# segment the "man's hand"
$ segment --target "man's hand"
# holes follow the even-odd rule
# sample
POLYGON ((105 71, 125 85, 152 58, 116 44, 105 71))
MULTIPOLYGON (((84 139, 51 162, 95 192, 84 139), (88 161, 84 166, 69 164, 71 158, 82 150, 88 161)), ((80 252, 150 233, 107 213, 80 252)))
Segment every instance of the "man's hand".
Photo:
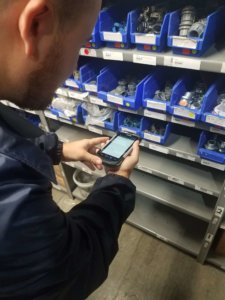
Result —
POLYGON ((80 161, 87 165, 90 169, 94 171, 96 167, 98 170, 102 170, 103 166, 102 165, 102 159, 95 155, 99 151, 98 145, 104 144, 108 141, 108 137, 100 137, 102 138, 86 139, 69 143, 64 143, 63 148, 63 155, 62 160, 65 161, 80 161))
POLYGON ((128 178, 130 177, 132 172, 139 160, 139 153, 140 151, 139 146, 140 142, 138 141, 136 141, 133 146, 133 149, 130 155, 127 157, 125 159, 120 167, 116 169, 111 168, 106 170, 108 174, 114 174, 122 176, 128 178))

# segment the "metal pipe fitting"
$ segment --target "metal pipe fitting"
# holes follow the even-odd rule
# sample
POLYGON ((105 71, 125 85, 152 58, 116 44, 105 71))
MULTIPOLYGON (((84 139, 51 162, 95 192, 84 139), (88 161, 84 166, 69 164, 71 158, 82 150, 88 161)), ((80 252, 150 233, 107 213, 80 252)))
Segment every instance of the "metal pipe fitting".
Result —
POLYGON ((206 25, 206 19, 203 19, 193 24, 189 30, 188 35, 189 38, 202 38, 205 31, 206 25))

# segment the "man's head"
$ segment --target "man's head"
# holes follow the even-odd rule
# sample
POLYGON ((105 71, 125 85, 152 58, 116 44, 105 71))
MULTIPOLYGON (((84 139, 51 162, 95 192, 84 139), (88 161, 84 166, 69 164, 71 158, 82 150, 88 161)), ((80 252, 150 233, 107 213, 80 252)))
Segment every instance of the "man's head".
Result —
POLYGON ((11 101, 24 108, 37 109, 44 109, 50 103, 55 90, 72 72, 76 66, 80 47, 90 36, 98 14, 101 4, 101 0, 0 0, 0 43, 1 47, 0 56, 0 99, 6 99, 11 101))

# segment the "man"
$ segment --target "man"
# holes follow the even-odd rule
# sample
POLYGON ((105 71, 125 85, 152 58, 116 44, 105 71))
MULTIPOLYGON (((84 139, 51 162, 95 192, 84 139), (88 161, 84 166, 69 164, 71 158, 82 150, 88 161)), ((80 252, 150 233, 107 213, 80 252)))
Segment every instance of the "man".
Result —
MULTIPOLYGON (((102 169, 102 162, 96 155, 97 145, 107 142, 106 138, 79 141, 62 145, 54 134, 45 135, 27 124, 8 108, 1 105, 0 110, 0 276, 0 300, 49 300, 53 299, 70 300, 84 299, 98 287, 106 279, 109 267, 118 249, 117 239, 122 225, 134 208, 135 188, 129 179, 132 170, 138 161, 139 149, 138 142, 134 146, 133 151, 118 170, 111 170, 107 176, 98 180, 91 194, 86 201, 74 208, 67 214, 62 213, 52 200, 50 181, 54 180, 52 163, 58 163, 60 159, 72 161, 81 160, 92 168, 102 169)), ((36 109, 45 109, 50 102, 57 87, 71 74, 75 67, 80 47, 89 37, 101 5, 100 0, 0 0, 0 99, 8 99, 23 108, 36 109)))

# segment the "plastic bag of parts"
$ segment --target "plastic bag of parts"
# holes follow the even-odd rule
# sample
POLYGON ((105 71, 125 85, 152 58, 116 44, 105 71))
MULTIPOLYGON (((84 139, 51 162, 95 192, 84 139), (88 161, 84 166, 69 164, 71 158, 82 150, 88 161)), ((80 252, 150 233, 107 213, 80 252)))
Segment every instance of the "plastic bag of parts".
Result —
POLYGON ((83 103, 82 106, 88 113, 87 117, 86 118, 86 125, 98 125, 100 121, 101 122, 109 121, 112 122, 114 114, 114 112, 113 110, 109 108, 101 107, 97 105, 89 103, 83 103))
POLYGON ((67 117, 71 117, 77 114, 77 109, 80 102, 76 101, 77 100, 68 99, 61 97, 62 98, 58 98, 60 97, 53 99, 52 104, 51 103, 52 108, 62 111, 67 117))

